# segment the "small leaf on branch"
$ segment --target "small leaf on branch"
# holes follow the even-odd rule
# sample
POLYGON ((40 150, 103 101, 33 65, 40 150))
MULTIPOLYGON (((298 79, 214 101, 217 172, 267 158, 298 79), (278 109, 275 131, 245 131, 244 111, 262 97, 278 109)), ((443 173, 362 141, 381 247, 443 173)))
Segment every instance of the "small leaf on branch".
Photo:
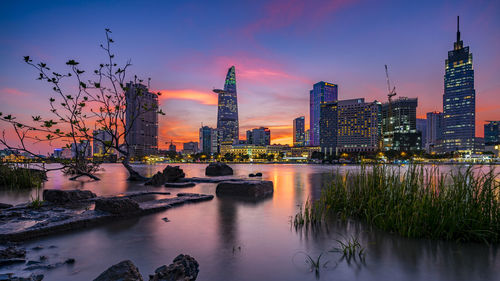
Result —
POLYGON ((75 66, 79 64, 79 63, 74 60, 69 60, 69 61, 65 63, 68 65, 75 66))

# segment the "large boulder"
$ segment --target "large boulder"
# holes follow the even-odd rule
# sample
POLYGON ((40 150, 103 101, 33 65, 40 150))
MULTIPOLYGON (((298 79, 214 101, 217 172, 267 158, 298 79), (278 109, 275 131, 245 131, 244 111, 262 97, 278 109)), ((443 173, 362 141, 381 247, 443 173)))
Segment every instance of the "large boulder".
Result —
POLYGON ((95 210, 104 211, 113 214, 121 215, 132 214, 137 213, 141 211, 139 204, 135 201, 131 199, 127 198, 100 198, 95 201, 95 210))
POLYGON ((229 166, 227 164, 218 162, 219 163, 210 163, 206 168, 206 172, 204 173, 208 176, 220 176, 233 175, 233 169, 229 166))
POLYGON ((144 281, 137 267, 129 260, 126 260, 112 266, 98 276, 94 281, 144 281))
POLYGON ((158 172, 148 181, 144 184, 146 185, 161 186, 168 182, 175 182, 185 177, 185 174, 182 169, 178 166, 172 166, 168 165, 162 172, 158 172))
POLYGON ((155 270, 155 274, 150 276, 150 281, 195 281, 199 272, 199 264, 192 256, 180 254, 174 259, 172 264, 168 265, 169 266, 164 265, 160 267, 155 270))
POLYGON ((90 191, 86 190, 63 190, 51 189, 47 189, 43 191, 43 200, 46 201, 57 204, 63 204, 81 201, 82 200, 94 198, 97 196, 90 191))
POLYGON ((26 255, 26 250, 22 248, 20 248, 13 246, 8 246, 10 247, 1 248, 0 251, 0 259, 7 259, 20 258, 24 258, 26 255))
POLYGON ((258 181, 251 180, 247 181, 228 181, 222 182, 217 185, 216 192, 217 196, 228 196, 243 197, 253 199, 263 198, 272 195, 274 190, 272 181, 258 181))
POLYGON ((13 205, 4 203, 0 203, 0 209, 5 209, 13 207, 13 205))

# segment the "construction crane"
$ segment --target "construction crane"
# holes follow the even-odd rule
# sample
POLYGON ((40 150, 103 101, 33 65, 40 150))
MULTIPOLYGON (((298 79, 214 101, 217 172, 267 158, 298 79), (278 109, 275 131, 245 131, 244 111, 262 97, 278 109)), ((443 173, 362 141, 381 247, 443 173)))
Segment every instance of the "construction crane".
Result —
POLYGON ((391 98, 396 95, 395 85, 391 91, 391 89, 387 65, 385 65, 386 78, 387 82, 388 90, 388 98, 390 104, 391 102, 391 98))
POLYGON ((389 79, 388 68, 386 64, 385 66, 386 78, 387 82, 388 92, 388 103, 387 124, 387 132, 393 136, 389 138, 392 140, 386 145, 389 146, 389 150, 392 147, 394 134, 392 126, 393 121, 392 118, 392 97, 396 96, 396 90, 395 86, 391 89, 390 81, 389 79))

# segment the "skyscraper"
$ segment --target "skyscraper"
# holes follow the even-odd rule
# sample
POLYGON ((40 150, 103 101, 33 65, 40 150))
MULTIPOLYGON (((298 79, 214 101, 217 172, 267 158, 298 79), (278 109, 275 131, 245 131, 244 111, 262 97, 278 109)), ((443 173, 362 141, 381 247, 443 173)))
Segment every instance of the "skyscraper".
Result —
POLYGON ((262 146, 270 145, 271 135, 271 133, 269 129, 264 127, 259 127, 261 128, 256 128, 247 131, 247 144, 251 145, 262 146))
POLYGON ((500 121, 489 121, 489 123, 485 124, 484 127, 484 139, 485 145, 496 145, 500 144, 500 121))
POLYGON ((113 140, 113 137, 111 132, 103 130, 94 130, 93 133, 93 155, 96 156, 102 156, 106 154, 114 154, 115 150, 111 148, 113 140))
POLYGON ((211 128, 207 126, 204 126, 200 128, 199 133, 199 140, 200 148, 201 152, 209 154, 217 153, 218 136, 217 129, 211 128))
POLYGON ((364 98, 357 99, 343 100, 321 104, 320 133, 320 143, 321 151, 326 154, 336 154, 344 152, 373 152, 379 149, 381 130, 380 131, 381 105, 378 101, 370 102, 365 102, 364 98))
POLYGON ((421 134, 421 149, 424 149, 426 146, 427 124, 427 120, 423 118, 417 118, 416 120, 416 124, 417 132, 418 130, 421 134))
POLYGON ((293 146, 304 146, 305 144, 305 118, 306 117, 303 116, 296 118, 293 121, 293 146))
POLYGON ((239 132, 238 113, 236 84, 235 67, 231 66, 227 73, 223 90, 219 89, 214 89, 213 91, 218 94, 218 107, 217 128, 219 132, 221 142, 232 142, 233 144, 237 144, 239 139, 239 132))
POLYGON ((321 81, 313 85, 313 88, 310 92, 310 141, 309 145, 314 146, 320 145, 320 105, 325 102, 330 102, 338 100, 338 85, 326 82, 321 81))
POLYGON ((365 102, 364 98, 344 100, 338 102, 337 146, 338 153, 348 152, 374 152, 380 148, 381 128, 380 130, 381 116, 381 103, 377 101, 371 102, 365 102))
POLYGON ((421 132, 418 132, 416 126, 416 110, 418 102, 417 98, 401 97, 392 101, 391 104, 385 102, 382 106, 382 120, 383 142, 383 150, 387 151, 391 150, 400 151, 415 151, 421 149, 421 132))
POLYGON ((464 47, 463 42, 460 38, 459 23, 459 18, 457 17, 457 36, 453 51, 448 51, 448 57, 445 64, 443 107, 444 119, 443 142, 443 147, 445 151, 449 152, 453 151, 471 153, 474 149, 475 127, 475 100, 474 75, 472 53, 469 52, 469 47, 464 47))
POLYGON ((320 132, 319 136, 320 136, 319 144, 321 151, 326 155, 336 155, 337 141, 337 132, 338 118, 337 101, 333 101, 331 102, 325 102, 321 103, 320 108, 320 120, 319 124, 320 132))
POLYGON ((155 93, 149 92, 146 86, 138 83, 129 82, 126 86, 127 90, 125 94, 126 96, 126 126, 128 130, 128 134, 126 136, 126 140, 129 146, 129 153, 131 157, 142 157, 147 155, 156 154, 158 150, 158 97, 155 93))
POLYGON ((441 147, 443 127, 443 112, 429 112, 426 119, 427 123, 426 129, 427 131, 426 136, 425 149, 428 153, 433 152, 441 152, 441 147))

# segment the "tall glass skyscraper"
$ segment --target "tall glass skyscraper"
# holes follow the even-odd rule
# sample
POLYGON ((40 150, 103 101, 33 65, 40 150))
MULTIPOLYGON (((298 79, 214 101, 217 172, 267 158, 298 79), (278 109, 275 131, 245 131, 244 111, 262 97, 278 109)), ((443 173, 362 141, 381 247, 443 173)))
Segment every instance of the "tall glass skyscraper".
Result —
POLYGON ((237 95, 236 86, 235 67, 233 66, 229 68, 227 73, 224 86, 224 90, 218 89, 212 90, 218 94, 218 107, 217 128, 220 135, 220 142, 232 142, 233 144, 237 144, 239 139, 239 129, 238 116, 237 95))
POLYGON ((310 139, 309 146, 320 146, 320 109, 322 103, 326 103, 333 102, 338 100, 338 85, 326 82, 321 81, 313 85, 313 88, 310 92, 310 139))
POLYGON ((304 115, 294 119, 293 122, 293 146, 304 146, 305 144, 305 119, 304 115))
POLYGON ((474 75, 472 53, 469 52, 469 47, 464 47, 463 42, 460 38, 459 21, 457 17, 457 37, 454 46, 454 50, 448 52, 448 58, 445 65, 444 85, 443 106, 444 119, 443 142, 443 147, 444 151, 449 152, 453 151, 470 153, 474 151, 475 129, 475 100, 474 75))

